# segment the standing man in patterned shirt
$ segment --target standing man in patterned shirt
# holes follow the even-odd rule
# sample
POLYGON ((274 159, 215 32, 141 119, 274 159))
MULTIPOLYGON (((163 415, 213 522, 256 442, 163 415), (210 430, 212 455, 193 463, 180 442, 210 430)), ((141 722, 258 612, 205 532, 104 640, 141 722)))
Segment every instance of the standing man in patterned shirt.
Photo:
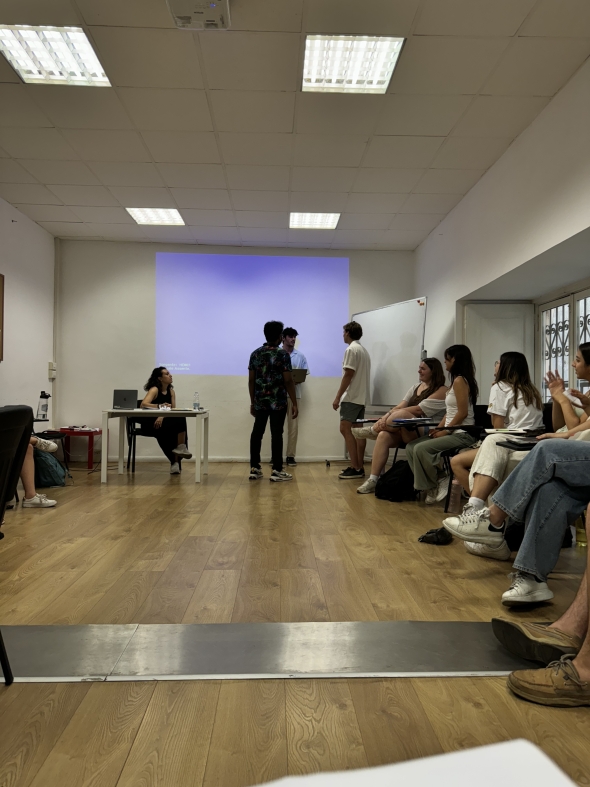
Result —
POLYGON ((270 321, 265 324, 264 331, 266 342, 251 354, 249 364, 249 389, 251 404, 250 411, 255 420, 251 435, 250 446, 251 469, 249 479, 256 480, 263 477, 260 461, 260 450, 267 423, 270 419, 272 457, 272 469, 270 480, 275 482, 292 480, 292 475, 283 471, 283 431, 287 410, 287 398, 291 400, 293 418, 298 416, 296 393, 291 371, 291 362, 289 353, 279 347, 282 337, 284 326, 282 322, 270 321))

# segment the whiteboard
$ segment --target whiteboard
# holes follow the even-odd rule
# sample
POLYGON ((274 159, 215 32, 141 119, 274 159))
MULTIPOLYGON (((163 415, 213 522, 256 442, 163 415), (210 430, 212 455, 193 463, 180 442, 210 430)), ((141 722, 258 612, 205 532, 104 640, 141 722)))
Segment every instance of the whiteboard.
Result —
POLYGON ((418 381, 418 366, 422 358, 426 316, 426 296, 353 315, 352 319, 360 323, 363 329, 361 344, 368 350, 371 360, 371 404, 381 406, 391 406, 400 402, 410 387, 418 381))

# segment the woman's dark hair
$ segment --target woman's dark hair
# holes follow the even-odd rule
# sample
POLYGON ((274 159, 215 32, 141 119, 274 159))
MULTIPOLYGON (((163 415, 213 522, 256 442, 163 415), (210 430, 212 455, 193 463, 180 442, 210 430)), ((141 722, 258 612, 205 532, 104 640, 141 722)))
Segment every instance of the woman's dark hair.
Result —
POLYGON ((460 344, 449 346, 445 351, 444 356, 446 360, 455 360, 449 373, 452 385, 457 377, 463 377, 468 385, 469 391, 469 398, 473 407, 477 402, 479 392, 478 385, 475 378, 475 367, 470 349, 467 346, 460 344))
POLYGON ((436 358, 425 358, 421 361, 428 366, 432 373, 430 384, 427 387, 422 393, 418 394, 415 392, 411 398, 407 403, 407 406, 414 406, 433 395, 440 388, 446 384, 445 376, 440 361, 436 358))
POLYGON ((578 348, 581 354, 586 365, 590 365, 590 342, 580 344, 578 348))
POLYGON ((353 341, 359 341, 363 334, 362 326, 356 321, 351 321, 343 326, 343 330, 347 332, 353 341))
MULTIPOLYGON (((163 371, 167 370, 167 367, 161 366, 153 369, 149 378, 147 382, 144 386, 144 390, 147 392, 153 387, 157 387, 160 392, 161 390, 161 384, 159 379, 162 375, 163 371)), ((173 388, 170 385, 169 388, 173 388)))
POLYGON ((543 410, 542 400, 539 392, 531 380, 528 364, 526 358, 521 352, 512 351, 501 354, 499 365, 496 375, 496 383, 502 382, 510 386, 514 393, 514 408, 516 409, 519 395, 520 393, 526 406, 534 405, 539 410, 543 410))

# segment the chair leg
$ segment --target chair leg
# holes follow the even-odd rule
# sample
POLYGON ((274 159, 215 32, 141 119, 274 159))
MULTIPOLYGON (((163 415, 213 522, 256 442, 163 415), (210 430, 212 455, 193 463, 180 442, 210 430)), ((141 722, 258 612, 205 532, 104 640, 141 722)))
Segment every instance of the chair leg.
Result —
POLYGON ((0 665, 4 678, 6 686, 10 686, 13 683, 14 679, 10 664, 8 658, 3 639, 1 631, 0 632, 0 665))
POLYGON ((128 434, 128 448, 127 467, 127 471, 129 471, 131 459, 132 445, 132 436, 128 434))
POLYGON ((132 473, 135 473, 136 450, 136 435, 134 432, 132 439, 132 473))
POLYGON ((452 470, 450 458, 448 457, 444 457, 444 464, 449 476, 449 480, 446 498, 445 499, 444 513, 448 513, 448 508, 450 500, 452 485, 454 474, 452 470))

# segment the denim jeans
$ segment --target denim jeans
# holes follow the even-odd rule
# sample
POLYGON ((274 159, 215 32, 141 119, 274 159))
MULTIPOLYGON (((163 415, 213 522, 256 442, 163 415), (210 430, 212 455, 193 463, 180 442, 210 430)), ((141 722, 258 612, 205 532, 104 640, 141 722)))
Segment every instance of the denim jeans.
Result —
POLYGON ((250 457, 251 467, 260 467, 260 453, 262 440, 266 429, 267 423, 270 419, 272 463, 273 470, 282 471, 283 467, 283 461, 282 457, 283 447, 283 434, 284 424, 287 412, 287 408, 280 410, 257 410, 250 441, 250 457))
POLYGON ((512 519, 525 524, 524 538, 514 563, 515 569, 534 575, 541 581, 545 581, 557 562, 566 529, 584 510, 590 501, 590 443, 556 438, 542 441, 525 457, 499 488, 492 497, 492 501, 512 519))

